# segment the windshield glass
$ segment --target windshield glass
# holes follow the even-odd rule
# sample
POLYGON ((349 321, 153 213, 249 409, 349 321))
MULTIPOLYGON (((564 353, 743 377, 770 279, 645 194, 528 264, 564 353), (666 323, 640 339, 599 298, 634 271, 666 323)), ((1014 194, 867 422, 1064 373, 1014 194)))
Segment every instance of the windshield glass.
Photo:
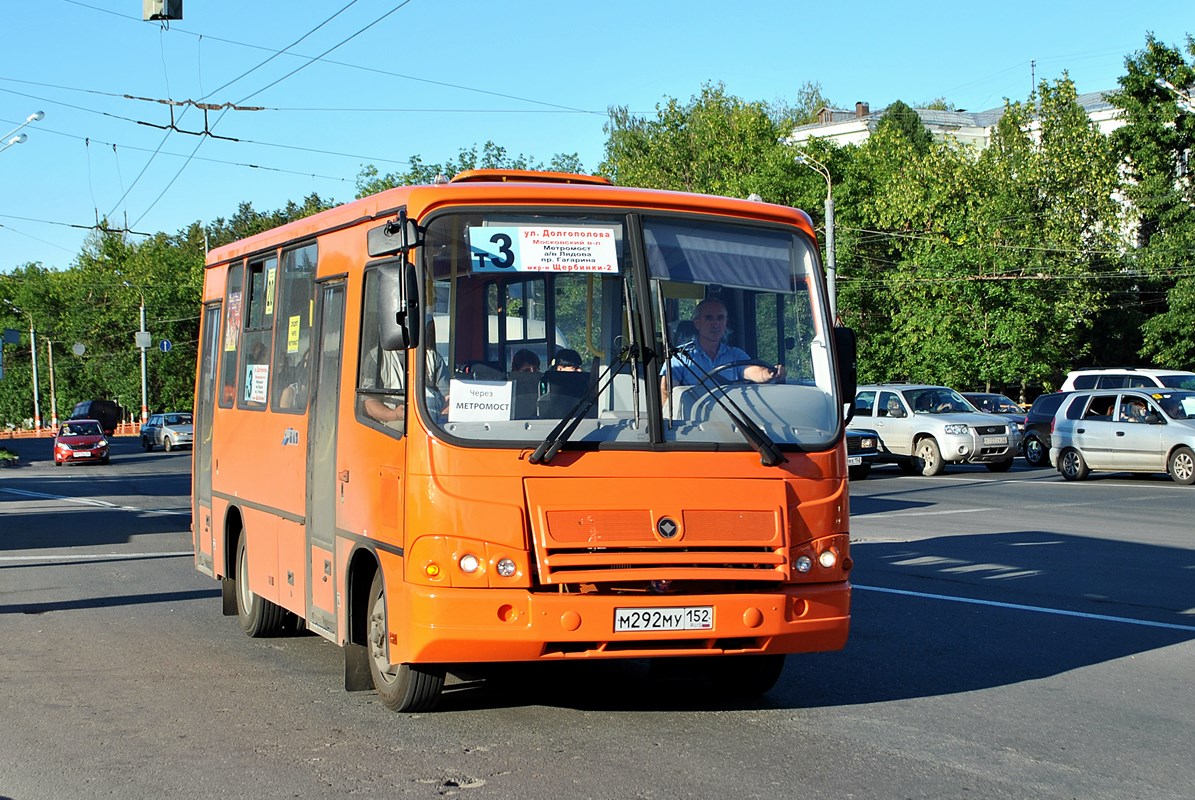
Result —
POLYGON ((1195 391, 1168 391, 1153 393, 1151 396, 1169 418, 1177 420, 1195 419, 1195 391))
POLYGON ((812 243, 785 229, 689 217, 641 218, 643 251, 635 254, 631 230, 639 220, 624 214, 545 213, 508 211, 445 213, 428 221, 423 250, 426 292, 436 359, 448 377, 443 402, 425 403, 425 413, 454 438, 541 443, 563 419, 580 418, 567 437, 570 443, 616 442, 629 445, 650 443, 663 405, 663 440, 745 445, 741 426, 722 405, 730 402, 776 443, 825 443, 834 436, 838 422, 829 354, 812 243), (717 339, 714 364, 694 353, 673 352, 670 367, 644 363, 653 351, 695 345, 698 327, 707 330, 706 345, 717 339), (696 313, 721 303, 724 318, 707 326, 696 313), (650 281, 651 308, 640 308, 638 285, 650 281), (715 397, 702 383, 718 387, 715 397))
POLYGON ((98 422, 69 422, 63 427, 60 435, 67 436, 99 436, 104 434, 98 422))
POLYGON ((1016 413, 1024 412, 1016 403, 1006 396, 997 394, 977 394, 966 396, 977 409, 984 412, 1001 414, 1016 413))
POLYGON ((810 243, 787 230, 695 219, 647 218, 643 224, 648 272, 652 282, 653 314, 670 356, 658 375, 667 440, 729 442, 741 439, 736 416, 746 418, 777 443, 816 442, 831 436, 837 427, 831 364, 815 274, 816 260, 810 243))
POLYGON ((964 397, 952 389, 944 387, 929 387, 925 388, 903 390, 901 393, 904 397, 908 406, 913 409, 914 413, 937 414, 972 412, 976 410, 964 397))
POLYGON ((192 414, 167 414, 164 420, 165 425, 169 426, 188 425, 192 424, 192 414))

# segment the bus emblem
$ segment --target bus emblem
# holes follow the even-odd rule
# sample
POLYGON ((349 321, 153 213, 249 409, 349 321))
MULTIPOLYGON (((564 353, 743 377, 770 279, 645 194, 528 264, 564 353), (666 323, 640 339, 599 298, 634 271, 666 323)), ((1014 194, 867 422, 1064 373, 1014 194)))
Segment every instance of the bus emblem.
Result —
POLYGON ((284 432, 282 443, 283 446, 292 445, 299 445, 299 433, 295 428, 288 427, 284 432))
POLYGON ((679 532, 679 527, 677 523, 669 517, 661 517, 657 523, 656 528, 660 536, 666 539, 670 539, 676 536, 679 532))

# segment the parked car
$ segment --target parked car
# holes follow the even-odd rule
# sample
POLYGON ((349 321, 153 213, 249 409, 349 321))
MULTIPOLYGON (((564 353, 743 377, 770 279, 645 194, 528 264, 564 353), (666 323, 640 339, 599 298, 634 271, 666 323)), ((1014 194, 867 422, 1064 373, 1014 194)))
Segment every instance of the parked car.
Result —
POLYGON ((905 470, 929 476, 940 474, 948 463, 984 463, 990 471, 1001 472, 1010 469, 1020 447, 1020 435, 1015 425, 1005 418, 976 411, 962 395, 948 387, 920 384, 879 384, 859 387, 855 399, 855 414, 848 426, 858 430, 874 430, 878 436, 880 451, 877 460, 897 463, 905 470))
POLYGON ((1023 438, 1022 452, 1028 464, 1034 467, 1048 466, 1051 443, 1051 432, 1057 410, 1069 392, 1056 392, 1039 395, 1026 414, 1023 438))
POLYGON ((193 442, 193 420, 191 412, 170 412, 151 415, 141 428, 140 435, 142 447, 148 452, 160 445, 168 452, 180 447, 191 447, 193 442))
POLYGON ((878 444, 878 438, 875 432, 870 430, 847 429, 846 434, 848 473, 850 480, 859 480, 864 479, 868 476, 872 465, 879 455, 878 444))
POLYGON ((55 465, 60 466, 65 463, 96 462, 106 464, 110 463, 109 444, 100 422, 93 419, 70 419, 63 423, 56 434, 53 444, 53 456, 55 465))
POLYGON ((1022 407, 1006 395, 995 393, 963 392, 963 396, 979 411, 1004 417, 1017 426, 1018 432, 1024 436, 1026 411, 1022 407))
POLYGON ((1195 390, 1195 373, 1187 371, 1163 369, 1141 368, 1095 368, 1074 370, 1069 372, 1061 387, 1062 391, 1096 389, 1129 388, 1151 387, 1195 390))
POLYGON ((86 400, 76 404, 69 419, 89 420, 95 420, 99 422, 104 432, 109 436, 115 435, 115 429, 120 423, 122 416, 122 409, 118 404, 110 400, 96 399, 98 400, 86 400))
POLYGON ((1175 482, 1186 485, 1195 484, 1195 390, 1122 389, 1073 392, 1065 398, 1055 417, 1049 459, 1066 480, 1083 480, 1094 470, 1141 472, 1167 472, 1175 482))

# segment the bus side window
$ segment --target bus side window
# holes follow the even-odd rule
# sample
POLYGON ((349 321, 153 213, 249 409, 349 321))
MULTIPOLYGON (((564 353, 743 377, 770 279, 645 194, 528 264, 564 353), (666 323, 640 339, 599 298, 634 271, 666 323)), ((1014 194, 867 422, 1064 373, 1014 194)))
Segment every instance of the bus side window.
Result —
POLYGON ((274 307, 278 261, 275 256, 250 264, 247 273, 243 340, 241 350, 241 360, 238 407, 252 409, 264 409, 267 403, 271 369, 271 349, 273 333, 274 307))
POLYGON ((358 418, 373 427, 378 427, 393 436, 401 436, 404 431, 406 400, 405 384, 407 351, 385 351, 381 349, 377 316, 377 271, 371 270, 365 273, 357 393, 358 418))

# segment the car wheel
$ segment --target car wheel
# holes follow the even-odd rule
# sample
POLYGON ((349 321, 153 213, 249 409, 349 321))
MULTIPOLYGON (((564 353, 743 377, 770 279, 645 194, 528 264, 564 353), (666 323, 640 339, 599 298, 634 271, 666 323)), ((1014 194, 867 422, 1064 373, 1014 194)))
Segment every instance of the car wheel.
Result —
POLYGON ((149 438, 143 436, 141 441, 143 449, 147 452, 151 452, 153 449, 153 445, 149 438))
POLYGON ((989 471, 996 473, 1009 471, 1013 465, 1013 459, 1011 458, 1004 461, 992 462, 987 463, 986 466, 989 471))
POLYGON ((249 587, 246 535, 242 532, 237 545, 237 556, 235 580, 238 616, 241 627, 251 637, 273 636, 283 632, 287 618, 286 610, 272 602, 255 594, 249 587))
POLYGON ((915 460, 922 476, 935 476, 941 474, 946 467, 941 455, 939 447, 933 437, 925 437, 917 443, 915 450, 915 460))
POLYGON ((55 458, 54 462, 55 466, 59 467, 62 466, 63 462, 55 458))
POLYGON ((1076 449, 1068 448, 1061 452, 1058 458, 1058 470, 1066 480, 1071 481, 1083 480, 1089 475, 1090 471, 1082 455, 1076 449))
POLYGON ((444 685, 445 675, 443 668, 436 668, 423 665, 401 664, 395 665, 389 662, 387 646, 388 636, 384 583, 380 571, 374 575, 370 590, 369 615, 367 628, 370 671, 374 687, 383 705, 396 712, 429 711, 438 703, 444 685))
POLYGON ((108 465, 110 462, 110 456, 106 456, 102 458, 100 463, 104 465, 108 465))
POLYGON ((163 444, 165 452, 170 452, 174 449, 174 445, 172 440, 168 437, 165 437, 163 444))
POLYGON ((1025 440, 1024 447, 1024 456, 1027 463, 1033 467, 1039 467, 1044 466, 1048 459, 1048 454, 1043 442, 1036 437, 1030 437, 1025 440))
POLYGON ((870 463, 848 467, 848 472, 850 480, 861 480, 868 477, 871 467, 870 463))
POLYGON ((1171 454, 1168 460, 1168 473, 1175 482, 1184 485, 1195 484, 1195 453, 1188 447, 1182 446, 1175 449, 1171 454))

